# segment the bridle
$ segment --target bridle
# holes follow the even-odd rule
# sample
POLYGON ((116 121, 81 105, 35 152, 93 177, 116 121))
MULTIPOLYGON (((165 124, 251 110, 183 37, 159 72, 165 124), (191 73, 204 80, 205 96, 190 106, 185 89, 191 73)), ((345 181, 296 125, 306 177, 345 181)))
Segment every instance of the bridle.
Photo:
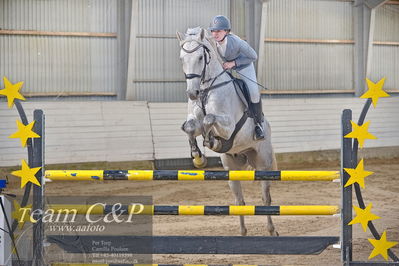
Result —
POLYGON ((187 53, 192 53, 202 47, 204 49, 203 54, 204 58, 205 58, 204 62, 204 66, 201 74, 197 74, 193 73, 188 74, 184 73, 186 79, 190 79, 199 78, 201 79, 201 84, 204 84, 210 81, 211 81, 210 85, 204 89, 200 91, 200 96, 201 108, 205 116, 206 114, 205 106, 206 104, 208 99, 208 95, 211 90, 218 88, 225 85, 230 82, 232 82, 232 79, 230 79, 221 83, 214 85, 213 85, 217 78, 224 74, 227 70, 227 69, 224 70, 215 77, 207 80, 205 80, 206 67, 209 65, 211 57, 210 51, 208 47, 202 43, 196 40, 189 40, 185 41, 180 45, 182 50, 186 52, 187 53), (190 50, 186 49, 183 47, 186 42, 192 42, 190 41, 194 41, 198 43, 198 46, 197 46, 190 50))
POLYGON ((204 64, 203 69, 201 74, 197 74, 193 73, 188 74, 184 73, 186 79, 190 79, 199 78, 201 79, 201 84, 203 84, 211 80, 212 79, 206 80, 205 79, 206 68, 208 64, 209 65, 211 58, 211 56, 209 48, 204 45, 205 44, 199 42, 195 40, 191 40, 189 41, 194 41, 198 43, 198 46, 190 50, 187 49, 183 47, 186 42, 190 42, 188 41, 186 41, 181 44, 181 49, 187 53, 192 53, 196 51, 200 48, 203 48, 203 52, 204 64))

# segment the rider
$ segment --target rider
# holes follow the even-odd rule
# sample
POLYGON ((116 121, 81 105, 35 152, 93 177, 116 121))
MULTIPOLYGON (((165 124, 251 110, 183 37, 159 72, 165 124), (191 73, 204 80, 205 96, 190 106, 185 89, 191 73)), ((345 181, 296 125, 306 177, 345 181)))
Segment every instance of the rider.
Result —
POLYGON ((219 15, 214 17, 209 28, 213 37, 217 43, 217 49, 219 53, 224 61, 223 66, 224 69, 236 69, 239 75, 242 73, 241 78, 246 82, 250 96, 250 108, 254 116, 255 128, 255 140, 264 139, 264 130, 262 125, 263 119, 262 106, 260 92, 256 80, 256 75, 253 62, 257 59, 257 55, 253 48, 245 41, 230 32, 231 26, 229 19, 223 15, 219 15))

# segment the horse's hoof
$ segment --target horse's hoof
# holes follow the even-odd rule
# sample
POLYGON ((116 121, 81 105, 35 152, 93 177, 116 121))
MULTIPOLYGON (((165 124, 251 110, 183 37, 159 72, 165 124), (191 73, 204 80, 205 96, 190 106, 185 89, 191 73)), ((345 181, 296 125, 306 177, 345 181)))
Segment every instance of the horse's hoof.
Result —
POLYGON ((185 126, 187 122, 186 120, 181 126, 181 130, 185 132, 185 126))
POLYGON ((202 157, 196 157, 193 159, 193 163, 196 168, 202 168, 206 167, 207 163, 207 158, 204 156, 200 156, 202 157))
POLYGON ((216 152, 219 152, 221 150, 222 146, 222 145, 221 141, 217 140, 214 140, 212 147, 212 150, 216 152))
POLYGON ((247 230, 248 229, 245 228, 241 229, 241 234, 242 236, 246 236, 247 234, 247 230))
POLYGON ((210 143, 209 139, 205 138, 203 141, 203 145, 204 147, 208 147, 209 149, 210 143))
POLYGON ((277 231, 273 231, 269 233, 271 234, 269 235, 273 236, 277 236, 278 238, 279 234, 277 231))

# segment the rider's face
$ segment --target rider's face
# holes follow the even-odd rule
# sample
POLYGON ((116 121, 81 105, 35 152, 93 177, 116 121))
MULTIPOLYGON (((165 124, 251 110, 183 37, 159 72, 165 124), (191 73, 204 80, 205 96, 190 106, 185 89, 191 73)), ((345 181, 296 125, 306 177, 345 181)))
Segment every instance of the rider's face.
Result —
POLYGON ((225 36, 226 34, 227 36, 227 31, 225 30, 213 30, 215 31, 211 31, 212 35, 215 40, 219 42, 222 41, 225 36))

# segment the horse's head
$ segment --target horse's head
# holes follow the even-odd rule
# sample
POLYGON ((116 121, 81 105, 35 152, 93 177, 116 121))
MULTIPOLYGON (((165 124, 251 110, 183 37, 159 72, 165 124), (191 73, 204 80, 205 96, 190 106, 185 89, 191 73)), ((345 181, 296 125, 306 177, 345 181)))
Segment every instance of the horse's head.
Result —
POLYGON ((180 58, 182 62, 183 70, 186 80, 187 84, 187 88, 186 92, 188 97, 192 100, 196 100, 199 95, 201 82, 204 82, 205 77, 206 73, 206 68, 210 61, 210 53, 205 35, 205 30, 199 27, 191 29, 188 29, 186 33, 177 32, 177 37, 180 42, 181 51, 180 52, 180 58))

